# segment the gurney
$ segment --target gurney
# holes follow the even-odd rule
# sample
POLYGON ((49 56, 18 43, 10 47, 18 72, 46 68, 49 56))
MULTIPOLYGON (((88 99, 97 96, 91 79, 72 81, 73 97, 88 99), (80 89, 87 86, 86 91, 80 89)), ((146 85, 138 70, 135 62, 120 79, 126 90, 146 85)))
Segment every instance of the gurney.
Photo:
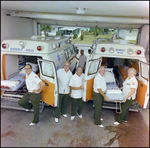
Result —
MULTIPOLYGON (((17 91, 17 90, 25 85, 25 79, 21 78, 24 76, 26 76, 26 74, 24 69, 25 68, 21 69, 19 73, 15 76, 12 78, 8 80, 1 80, 1 90, 6 91, 17 91)), ((38 68, 38 64, 29 63, 29 62, 27 63, 31 64, 34 72, 37 72, 38 68)))
POLYGON ((122 111, 121 107, 121 103, 123 102, 124 97, 121 90, 119 88, 116 82, 117 82, 117 81, 114 76, 113 72, 111 68, 106 68, 106 71, 104 76, 106 83, 106 91, 105 95, 110 99, 109 102, 115 102, 116 104, 116 113, 121 113, 122 111), (117 107, 118 105, 119 103, 119 106, 120 112, 117 111, 118 107, 117 107))

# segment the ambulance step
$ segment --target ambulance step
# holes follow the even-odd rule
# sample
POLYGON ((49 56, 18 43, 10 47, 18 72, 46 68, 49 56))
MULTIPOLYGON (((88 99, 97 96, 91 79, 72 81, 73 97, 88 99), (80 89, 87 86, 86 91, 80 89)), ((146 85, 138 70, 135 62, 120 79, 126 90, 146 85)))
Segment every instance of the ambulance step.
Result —
MULTIPOLYGON (((22 107, 18 104, 18 100, 16 103, 16 100, 12 99, 13 100, 8 100, 7 98, 7 100, 3 98, 1 98, 1 108, 11 109, 20 110, 26 111, 26 109, 22 107)), ((40 102, 39 111, 41 114, 44 108, 44 103, 42 102, 40 102)), ((35 110, 33 109, 29 110, 32 112, 35 110)))

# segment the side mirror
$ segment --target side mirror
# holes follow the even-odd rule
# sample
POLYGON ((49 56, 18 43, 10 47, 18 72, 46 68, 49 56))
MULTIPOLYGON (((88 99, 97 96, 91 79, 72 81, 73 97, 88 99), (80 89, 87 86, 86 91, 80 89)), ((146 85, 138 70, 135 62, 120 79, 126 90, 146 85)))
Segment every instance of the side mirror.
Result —
POLYGON ((88 49, 88 54, 91 54, 92 53, 92 49, 88 49))

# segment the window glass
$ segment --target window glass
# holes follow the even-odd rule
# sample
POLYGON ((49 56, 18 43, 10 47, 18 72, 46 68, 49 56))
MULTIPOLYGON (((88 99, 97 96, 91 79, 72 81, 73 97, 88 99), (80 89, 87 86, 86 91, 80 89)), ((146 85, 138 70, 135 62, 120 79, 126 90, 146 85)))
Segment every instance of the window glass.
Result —
POLYGON ((69 58, 69 56, 67 50, 64 50, 66 58, 67 61, 69 58))
POLYGON ((68 50, 69 57, 71 57, 71 49, 69 47, 68 50))
POLYGON ((49 77, 54 77, 54 72, 53 63, 48 62, 44 61, 40 61, 41 69, 42 74, 49 77))
POLYGON ((141 76, 144 78, 149 79, 149 69, 147 65, 141 63, 141 76))
POLYGON ((88 75, 90 75, 96 73, 97 73, 97 72, 99 68, 100 60, 97 60, 93 61, 89 61, 89 68, 88 75))

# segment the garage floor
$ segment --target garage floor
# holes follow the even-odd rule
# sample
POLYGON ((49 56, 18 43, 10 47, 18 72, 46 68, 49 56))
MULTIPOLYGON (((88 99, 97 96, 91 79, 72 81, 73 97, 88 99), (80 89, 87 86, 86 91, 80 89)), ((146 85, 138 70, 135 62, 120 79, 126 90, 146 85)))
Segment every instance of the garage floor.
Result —
POLYGON ((17 110, 5 109, 1 109, 1 146, 4 147, 149 147, 149 109, 147 110, 140 108, 138 112, 129 112, 129 122, 120 124, 121 125, 115 126, 113 123, 117 117, 115 110, 107 109, 102 109, 102 115, 104 128, 100 128, 94 124, 93 116, 94 110, 93 105, 93 101, 84 102, 82 114, 83 114, 83 119, 80 119, 77 115, 73 121, 70 120, 71 103, 69 99, 67 113, 69 117, 65 118, 61 115, 59 122, 55 124, 54 117, 54 107, 46 106, 43 111, 40 115, 40 119, 39 123, 34 126, 30 127, 29 124, 33 118, 33 112, 28 112, 17 110))

